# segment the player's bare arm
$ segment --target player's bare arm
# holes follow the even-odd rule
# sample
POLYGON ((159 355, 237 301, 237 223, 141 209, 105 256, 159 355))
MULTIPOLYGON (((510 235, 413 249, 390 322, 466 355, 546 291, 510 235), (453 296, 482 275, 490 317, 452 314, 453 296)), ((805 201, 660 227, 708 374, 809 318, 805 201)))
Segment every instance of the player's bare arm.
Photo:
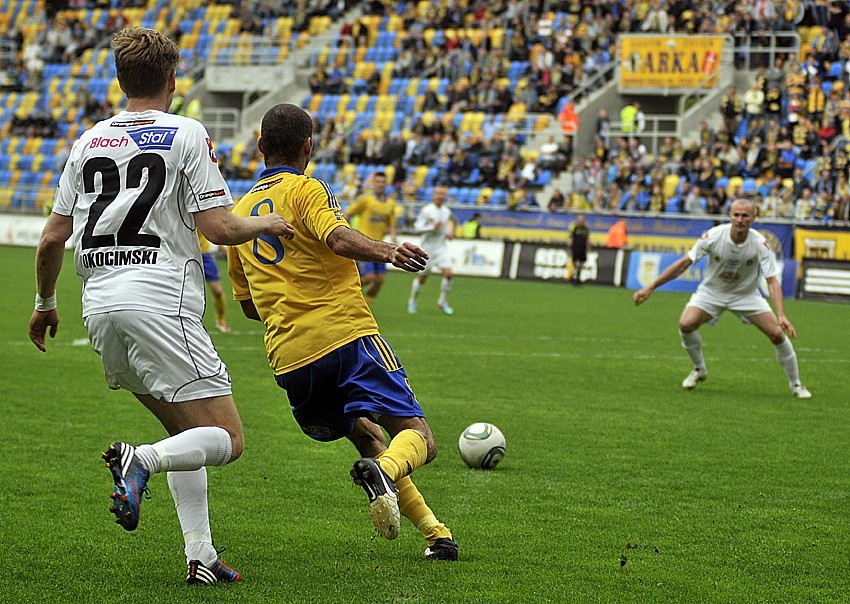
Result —
POLYGON ((237 245, 258 237, 262 235, 290 239, 294 236, 294 228, 282 216, 274 212, 259 216, 243 217, 236 216, 224 207, 216 207, 193 214, 196 222, 209 241, 219 245, 237 245))
POLYGON ((408 242, 397 245, 373 240, 353 229, 340 225, 331 232, 326 239, 326 243, 335 254, 358 261, 375 262, 388 262, 399 268, 409 272, 418 272, 424 269, 429 256, 424 250, 408 242))
POLYGON ((669 267, 650 285, 636 292, 633 297, 634 305, 640 305, 649 298, 655 289, 675 279, 691 266, 693 263, 689 256, 685 255, 669 267))
POLYGON ((42 352, 46 351, 45 336, 48 332, 51 338, 55 337, 58 328, 59 318, 55 302, 56 284, 63 262, 66 242, 73 232, 73 221, 71 217, 52 213, 48 219, 37 248, 36 263, 37 291, 36 308, 33 312, 29 325, 29 338, 42 352))
POLYGON ((792 338, 796 338, 796 331, 794 327, 786 316, 784 310, 784 303, 781 285, 776 277, 770 277, 766 279, 769 292, 774 305, 779 323, 782 329, 792 338))

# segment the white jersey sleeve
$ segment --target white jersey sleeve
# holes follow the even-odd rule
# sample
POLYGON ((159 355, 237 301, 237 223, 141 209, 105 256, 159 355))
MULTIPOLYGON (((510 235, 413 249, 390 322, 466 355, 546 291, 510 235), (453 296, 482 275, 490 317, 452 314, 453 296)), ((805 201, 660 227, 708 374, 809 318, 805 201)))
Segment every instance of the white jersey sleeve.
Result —
POLYGON ((78 172, 77 167, 80 156, 79 150, 80 138, 73 145, 64 169, 60 177, 55 196, 52 211, 63 216, 72 216, 77 199, 76 194, 76 184, 74 176, 78 172))
POLYGON ((183 197, 187 205, 187 210, 193 213, 224 205, 229 207, 233 205, 232 198, 228 187, 219 170, 210 137, 201 123, 189 118, 187 125, 185 157, 183 173, 191 193, 183 197))
POLYGON ((749 232, 756 235, 757 248, 758 252, 758 260, 762 275, 766 278, 775 277, 779 276, 780 272, 776 257, 767 240, 764 236, 752 230, 749 232))
POLYGON ((720 237, 722 232, 721 227, 713 227, 703 233, 688 253, 689 257, 694 264, 711 252, 714 246, 720 237))

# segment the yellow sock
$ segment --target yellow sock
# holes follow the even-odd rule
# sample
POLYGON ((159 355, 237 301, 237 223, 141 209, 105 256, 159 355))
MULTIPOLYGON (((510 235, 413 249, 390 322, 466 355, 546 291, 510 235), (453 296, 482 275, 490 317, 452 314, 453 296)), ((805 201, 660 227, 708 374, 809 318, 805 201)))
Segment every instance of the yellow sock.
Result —
POLYGON ((452 533, 446 526, 437 519, 408 475, 396 482, 399 498, 398 503, 401 514, 410 520, 424 536, 428 545, 432 546, 438 538, 452 538, 452 533))
POLYGON ((381 467, 391 478, 395 482, 408 475, 425 463, 427 452, 425 437, 418 430, 407 429, 401 431, 392 439, 387 450, 382 453, 379 460, 381 467))
POLYGON ((224 295, 213 295, 213 304, 217 321, 224 321, 225 319, 226 300, 224 295))

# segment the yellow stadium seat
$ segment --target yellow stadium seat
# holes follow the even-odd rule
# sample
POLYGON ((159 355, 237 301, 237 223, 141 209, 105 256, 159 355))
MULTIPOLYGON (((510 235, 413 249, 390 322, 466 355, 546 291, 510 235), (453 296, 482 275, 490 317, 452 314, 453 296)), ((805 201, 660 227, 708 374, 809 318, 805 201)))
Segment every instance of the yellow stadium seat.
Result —
POLYGON ((384 169, 384 170, 386 176, 387 182, 392 183, 395 175, 396 168, 394 164, 387 164, 384 169))
POLYGON ((730 177, 727 187, 727 195, 731 196, 735 195, 738 190, 742 188, 743 184, 743 178, 739 176, 730 177))
POLYGON ((308 111, 313 112, 317 112, 320 108, 323 97, 323 93, 316 93, 312 95, 308 108, 308 111))
POLYGON ((670 174, 664 178, 662 193, 665 199, 669 199, 675 196, 676 190, 678 186, 680 178, 678 174, 670 174))
POLYGON ((367 108, 370 99, 369 95, 362 94, 358 96, 357 101, 355 107, 355 111, 359 113, 365 112, 367 108))
POLYGON ((414 171, 414 182, 419 186, 424 186, 425 180, 427 176, 429 170, 429 166, 425 165, 421 166, 417 166, 414 171))

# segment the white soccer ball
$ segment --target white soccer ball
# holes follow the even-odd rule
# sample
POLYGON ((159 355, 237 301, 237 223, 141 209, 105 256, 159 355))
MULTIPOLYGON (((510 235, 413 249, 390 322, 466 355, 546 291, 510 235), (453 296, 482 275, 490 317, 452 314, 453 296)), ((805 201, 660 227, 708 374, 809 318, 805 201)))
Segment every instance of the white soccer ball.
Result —
POLYGON ((459 438, 458 447, 461 457, 469 467, 477 469, 494 469, 504 457, 506 449, 506 441, 501 431, 495 426, 489 423, 474 423, 465 429, 459 438))

